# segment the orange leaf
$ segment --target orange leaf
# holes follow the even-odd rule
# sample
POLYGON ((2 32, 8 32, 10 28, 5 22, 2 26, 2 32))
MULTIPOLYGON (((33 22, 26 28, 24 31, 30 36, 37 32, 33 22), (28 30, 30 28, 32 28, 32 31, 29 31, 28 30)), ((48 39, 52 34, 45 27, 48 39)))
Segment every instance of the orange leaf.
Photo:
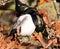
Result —
POLYGON ((38 2, 38 6, 44 3, 44 0, 40 0, 40 2, 38 2))

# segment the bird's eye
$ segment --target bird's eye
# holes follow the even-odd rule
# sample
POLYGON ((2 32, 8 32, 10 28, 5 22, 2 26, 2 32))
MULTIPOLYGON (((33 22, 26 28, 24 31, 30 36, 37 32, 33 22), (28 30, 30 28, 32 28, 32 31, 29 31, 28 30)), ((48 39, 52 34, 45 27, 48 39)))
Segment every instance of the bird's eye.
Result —
POLYGON ((20 6, 19 3, 18 6, 20 6))

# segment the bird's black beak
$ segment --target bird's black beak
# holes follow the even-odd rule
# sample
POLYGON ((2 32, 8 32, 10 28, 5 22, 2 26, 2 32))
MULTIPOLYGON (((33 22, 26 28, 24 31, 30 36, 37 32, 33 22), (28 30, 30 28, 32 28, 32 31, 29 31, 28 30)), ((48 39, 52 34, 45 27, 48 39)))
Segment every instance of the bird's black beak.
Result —
POLYGON ((55 1, 60 3, 60 0, 57 0, 55 1))

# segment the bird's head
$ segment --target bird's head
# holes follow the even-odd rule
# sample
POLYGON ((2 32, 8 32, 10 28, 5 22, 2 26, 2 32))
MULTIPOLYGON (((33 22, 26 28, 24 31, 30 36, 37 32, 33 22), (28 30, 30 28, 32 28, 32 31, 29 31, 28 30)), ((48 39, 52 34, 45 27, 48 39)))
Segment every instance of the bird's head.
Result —
POLYGON ((27 8, 31 7, 32 8, 36 8, 38 1, 39 0, 15 0, 16 8, 15 6, 16 10, 16 14, 18 18, 27 8))

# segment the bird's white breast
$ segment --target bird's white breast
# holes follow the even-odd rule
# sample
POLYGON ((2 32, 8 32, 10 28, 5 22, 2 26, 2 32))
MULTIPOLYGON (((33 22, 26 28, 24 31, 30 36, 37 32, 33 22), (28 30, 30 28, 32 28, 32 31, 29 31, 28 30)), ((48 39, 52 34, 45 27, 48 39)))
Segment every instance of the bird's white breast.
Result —
MULTIPOLYGON (((21 31, 20 35, 25 35, 23 36, 27 35, 31 35, 34 31, 35 30, 35 26, 31 17, 31 15, 27 14, 20 16, 17 22, 19 21, 20 23, 21 24, 17 27, 18 31, 21 26, 21 31)), ((19 34, 19 33, 18 32, 18 34, 19 34)))

